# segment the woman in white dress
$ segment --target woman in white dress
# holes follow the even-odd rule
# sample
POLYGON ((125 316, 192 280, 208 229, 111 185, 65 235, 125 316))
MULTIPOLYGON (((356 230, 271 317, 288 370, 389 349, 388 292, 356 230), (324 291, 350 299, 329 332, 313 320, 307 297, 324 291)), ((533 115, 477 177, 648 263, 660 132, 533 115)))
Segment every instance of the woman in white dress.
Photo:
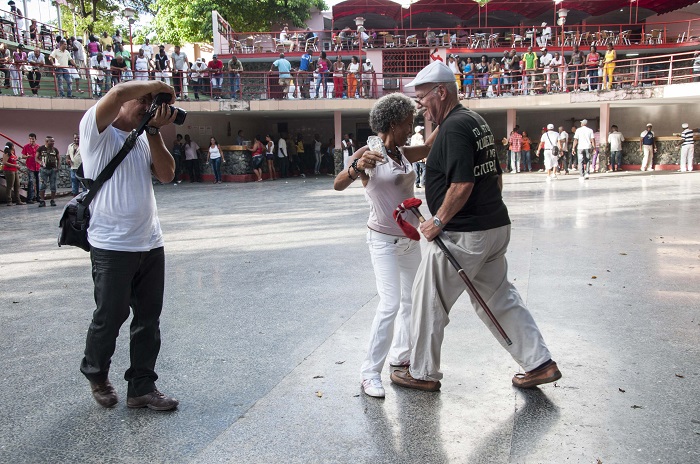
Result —
POLYGON ((149 80, 149 72, 151 65, 149 58, 145 54, 143 49, 140 49, 138 54, 134 61, 134 80, 149 80))

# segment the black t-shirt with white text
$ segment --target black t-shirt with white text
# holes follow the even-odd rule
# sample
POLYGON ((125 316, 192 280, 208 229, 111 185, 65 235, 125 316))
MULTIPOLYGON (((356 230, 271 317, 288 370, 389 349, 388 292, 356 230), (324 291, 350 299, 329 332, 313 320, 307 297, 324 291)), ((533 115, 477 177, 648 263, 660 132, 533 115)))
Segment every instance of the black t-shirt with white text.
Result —
POLYGON ((44 145, 37 148, 37 157, 40 161, 43 167, 50 169, 56 169, 59 164, 59 152, 55 147, 49 148, 44 145))
POLYGON ((447 116, 440 126, 438 134, 429 153, 426 164, 426 198, 431 214, 435 214, 442 205, 447 191, 452 183, 475 183, 471 194, 463 207, 445 226, 445 230, 467 232, 492 229, 510 224, 507 208, 503 201, 498 181, 502 171, 496 152, 493 135, 489 126, 481 116, 458 104, 447 116))

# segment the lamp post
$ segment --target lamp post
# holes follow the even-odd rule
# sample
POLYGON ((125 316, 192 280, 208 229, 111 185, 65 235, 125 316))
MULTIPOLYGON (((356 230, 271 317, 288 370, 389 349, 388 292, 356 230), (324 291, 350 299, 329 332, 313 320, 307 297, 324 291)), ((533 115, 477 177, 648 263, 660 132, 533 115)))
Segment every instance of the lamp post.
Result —
POLYGON ((130 56, 133 56, 133 45, 132 26, 135 21, 134 17, 136 12, 133 8, 128 7, 123 10, 123 16, 128 20, 129 26, 130 48, 130 56))
POLYGON ((560 86, 567 90, 566 83, 566 71, 565 67, 566 61, 564 53, 565 34, 564 27, 568 13, 568 9, 560 8, 558 15, 559 18, 557 22, 561 27, 561 49, 562 71, 559 75, 559 80, 564 82, 560 82, 560 86))
MULTIPOLYGON (((360 76, 358 94, 363 97, 363 68, 364 68, 362 60, 362 34, 365 29, 363 25, 365 20, 363 17, 356 17, 354 21, 357 27, 358 42, 359 50, 358 54, 359 58, 360 76)), ((352 98, 354 96, 348 96, 348 98, 352 98)))

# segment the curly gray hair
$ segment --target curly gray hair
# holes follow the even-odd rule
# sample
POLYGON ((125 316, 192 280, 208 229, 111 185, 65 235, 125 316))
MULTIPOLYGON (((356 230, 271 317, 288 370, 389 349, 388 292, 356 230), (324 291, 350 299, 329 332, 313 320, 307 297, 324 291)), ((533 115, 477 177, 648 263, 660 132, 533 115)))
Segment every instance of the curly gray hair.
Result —
POLYGON ((378 100, 370 111, 369 120, 371 129, 375 132, 387 133, 391 128, 391 126, 399 123, 408 117, 414 115, 416 111, 416 105, 412 99, 400 93, 394 93, 384 96, 378 100))

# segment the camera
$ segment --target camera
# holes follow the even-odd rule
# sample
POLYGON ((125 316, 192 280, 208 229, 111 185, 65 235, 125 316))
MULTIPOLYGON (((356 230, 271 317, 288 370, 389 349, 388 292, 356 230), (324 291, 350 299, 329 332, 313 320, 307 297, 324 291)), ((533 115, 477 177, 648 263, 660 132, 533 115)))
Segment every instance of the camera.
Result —
MULTIPOLYGON (((166 92, 157 94, 154 98, 151 106, 148 112, 151 116, 151 117, 155 116, 156 110, 163 104, 168 104, 171 99, 172 95, 166 92)), ((182 125, 185 121, 187 114, 187 112, 181 108, 172 105, 168 105, 171 111, 170 115, 172 115, 175 111, 177 115, 173 123, 177 125, 182 125)))

